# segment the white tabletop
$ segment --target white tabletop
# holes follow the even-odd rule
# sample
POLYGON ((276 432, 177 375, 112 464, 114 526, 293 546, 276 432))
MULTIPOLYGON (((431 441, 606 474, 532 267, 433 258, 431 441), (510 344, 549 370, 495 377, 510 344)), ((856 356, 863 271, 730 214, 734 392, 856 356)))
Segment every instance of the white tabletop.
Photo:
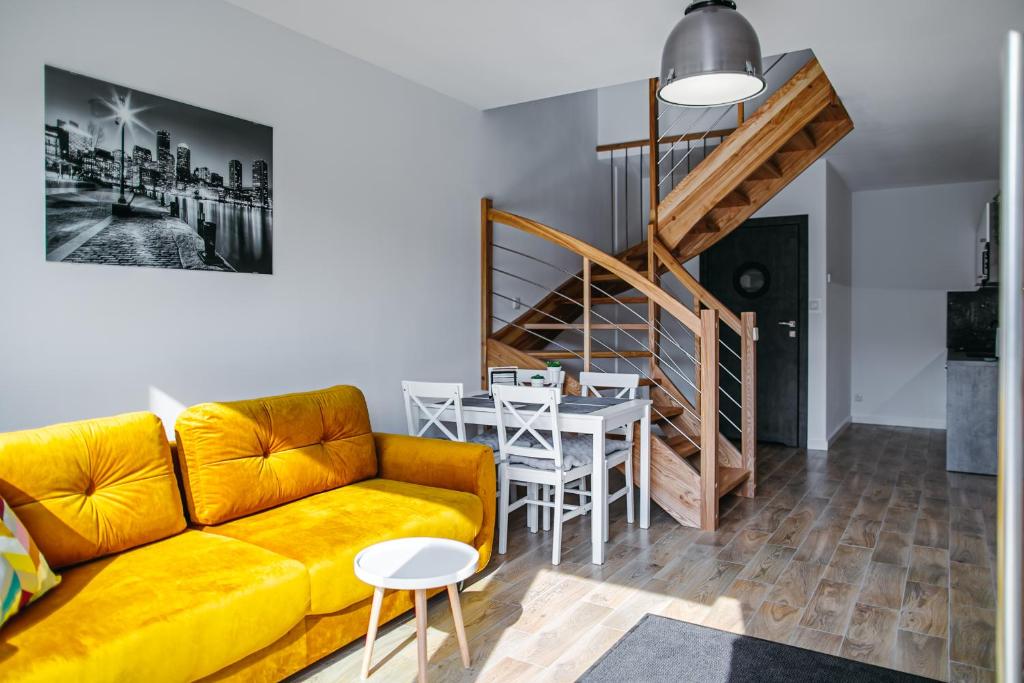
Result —
POLYGON ((357 555, 354 561, 354 570, 357 577, 364 582, 377 587, 406 590, 435 588, 457 583, 475 574, 479 558, 479 552, 469 545, 449 539, 414 537, 381 542, 366 548, 357 555))

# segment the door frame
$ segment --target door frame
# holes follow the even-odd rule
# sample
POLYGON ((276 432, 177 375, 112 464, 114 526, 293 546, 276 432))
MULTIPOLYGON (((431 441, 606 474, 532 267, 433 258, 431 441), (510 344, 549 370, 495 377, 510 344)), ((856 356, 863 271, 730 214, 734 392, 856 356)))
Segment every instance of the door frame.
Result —
MULTIPOLYGON (((809 327, 808 292, 809 251, 808 244, 809 216, 805 215, 796 215, 748 219, 737 230, 755 230, 759 228, 796 224, 798 240, 798 323, 797 328, 799 337, 798 344, 798 446, 806 450, 807 444, 808 374, 808 331, 809 327)), ((708 277, 706 259, 699 258, 700 284, 706 285, 708 277)), ((758 328, 763 323, 758 320, 758 328)))

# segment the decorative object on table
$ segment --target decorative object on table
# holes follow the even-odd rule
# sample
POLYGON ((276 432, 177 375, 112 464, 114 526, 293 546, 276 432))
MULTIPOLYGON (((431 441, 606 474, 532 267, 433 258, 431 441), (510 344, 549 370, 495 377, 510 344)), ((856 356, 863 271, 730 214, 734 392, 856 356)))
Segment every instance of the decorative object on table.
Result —
POLYGON ((539 388, 545 386, 545 376, 538 374, 534 374, 530 379, 530 386, 539 388))
POLYGON ((655 615, 647 614, 578 679, 581 683, 610 683, 628 680, 655 683, 685 681, 744 683, 791 683, 795 681, 810 683, 921 683, 932 680, 907 673, 749 636, 740 635, 655 615))
POLYGON ((8 504, 0 497, 0 626, 25 606, 36 600, 60 582, 60 577, 54 574, 25 527, 8 504))
POLYGON ((470 659, 457 584, 473 575, 477 570, 480 555, 474 547, 449 539, 413 537, 387 541, 370 546, 359 553, 354 560, 354 570, 357 577, 374 588, 361 676, 364 680, 369 676, 373 646, 379 624, 382 603, 386 589, 413 591, 417 632, 418 682, 426 682, 427 654, 427 615, 426 592, 432 589, 446 587, 448 594, 464 667, 469 668, 470 659))
POLYGON ((272 211, 273 131, 270 127, 46 65, 44 118, 46 197, 46 259, 54 261, 271 274, 272 270, 272 211))
POLYGON ((546 362, 548 381, 551 385, 555 386, 559 385, 562 375, 562 367, 560 362, 556 360, 546 362))
POLYGON ((516 366, 505 366, 501 367, 493 367, 488 369, 488 397, 493 398, 493 386, 498 385, 504 385, 515 386, 518 384, 519 370, 516 366))

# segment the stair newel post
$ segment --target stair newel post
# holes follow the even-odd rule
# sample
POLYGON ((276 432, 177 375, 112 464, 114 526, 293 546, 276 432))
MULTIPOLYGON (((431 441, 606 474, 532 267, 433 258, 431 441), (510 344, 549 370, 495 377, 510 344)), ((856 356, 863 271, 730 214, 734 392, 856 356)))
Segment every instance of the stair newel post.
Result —
MULTIPOLYGON (((653 283, 658 284, 658 264, 654 246, 659 238, 658 233, 658 205, 660 201, 659 131, 658 120, 659 106, 657 96, 659 78, 650 78, 649 83, 649 197, 650 208, 647 238, 647 254, 648 278, 653 283)), ((653 377, 658 365, 659 346, 660 342, 657 326, 659 315, 659 308, 653 300, 648 299, 648 348, 651 353, 649 360, 650 375, 653 377)))
POLYGON ((492 202, 491 198, 481 198, 481 349, 480 353, 481 373, 481 389, 488 389, 488 379, 487 374, 488 362, 487 343, 491 332, 493 279, 492 281, 493 223, 491 216, 492 202))
POLYGON ((739 492, 743 497, 754 498, 756 490, 756 460, 757 440, 756 436, 757 418, 757 403, 756 336, 757 332, 755 312, 743 312, 741 316, 741 439, 742 467, 749 471, 749 477, 739 492))
POLYGON ((717 530, 719 520, 718 489, 717 445, 719 430, 719 402, 718 398, 719 376, 719 360, 718 349, 719 323, 718 312, 713 309, 701 310, 701 334, 700 375, 702 380, 699 401, 700 405, 701 525, 704 530, 717 530))
POLYGON ((584 371, 591 372, 592 352, 592 333, 591 310, 592 304, 591 300, 592 296, 591 275, 591 262, 589 258, 583 257, 583 265, 582 269, 583 275, 583 343, 584 371))

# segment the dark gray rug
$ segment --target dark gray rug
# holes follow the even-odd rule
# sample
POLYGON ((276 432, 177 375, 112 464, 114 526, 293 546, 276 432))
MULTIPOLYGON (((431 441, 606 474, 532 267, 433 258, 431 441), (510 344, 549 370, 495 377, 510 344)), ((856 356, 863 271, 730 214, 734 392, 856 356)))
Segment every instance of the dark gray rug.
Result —
POLYGON ((748 636, 744 636, 649 614, 644 617, 578 680, 587 683, 667 682, 732 683, 784 683, 809 682, 834 683, 912 683, 932 680, 900 672, 748 636))

